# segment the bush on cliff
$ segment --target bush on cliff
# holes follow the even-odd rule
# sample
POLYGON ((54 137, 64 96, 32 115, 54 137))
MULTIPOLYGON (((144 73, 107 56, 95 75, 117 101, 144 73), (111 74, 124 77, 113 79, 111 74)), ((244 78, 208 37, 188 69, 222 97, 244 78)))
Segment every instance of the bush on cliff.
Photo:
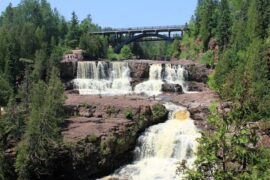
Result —
POLYGON ((166 116, 168 112, 167 111, 165 107, 161 104, 155 104, 155 106, 154 104, 152 108, 153 120, 155 121, 160 119, 166 116))

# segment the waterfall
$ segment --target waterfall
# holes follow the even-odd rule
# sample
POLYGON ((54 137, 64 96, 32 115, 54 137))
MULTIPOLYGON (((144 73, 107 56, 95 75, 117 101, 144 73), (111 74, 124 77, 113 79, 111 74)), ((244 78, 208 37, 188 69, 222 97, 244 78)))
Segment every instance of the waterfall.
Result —
POLYGON ((130 83, 130 71, 128 65, 128 63, 124 62, 117 62, 110 64, 106 62, 100 61, 98 63, 94 62, 86 61, 78 62, 77 73, 77 78, 73 81, 75 88, 79 90, 80 94, 85 95, 99 95, 97 94, 105 95, 103 94, 110 95, 120 95, 127 94, 131 93, 132 89, 130 83))
POLYGON ((135 160, 134 163, 125 166, 116 171, 117 172, 109 178, 113 177, 121 179, 140 180, 173 180, 185 178, 183 174, 176 174, 176 170, 179 162, 185 161, 187 167, 191 168, 195 160, 195 154, 198 144, 196 139, 200 137, 200 134, 196 128, 192 119, 189 118, 189 112, 185 108, 177 106, 168 102, 165 106, 170 112, 169 120, 163 123, 150 127, 144 134, 139 137, 137 145, 134 152, 135 156, 135 160))
POLYGON ((161 90, 163 82, 162 79, 162 65, 160 64, 153 64, 150 66, 149 75, 149 80, 146 81, 141 83, 136 86, 135 87, 134 92, 138 94, 145 94, 149 96, 158 95, 162 93, 161 90))
POLYGON ((80 94, 85 95, 122 95, 134 93, 137 94, 144 94, 149 96, 158 95, 162 93, 162 84, 166 83, 173 84, 178 84, 182 86, 184 92, 187 92, 185 86, 184 82, 184 77, 185 69, 180 65, 164 64, 166 65, 158 64, 154 64, 150 65, 149 75, 149 79, 136 85, 132 91, 130 73, 130 69, 127 62, 112 62, 112 63, 101 61, 97 62, 89 61, 79 61, 77 69, 77 78, 73 81, 75 88, 79 90, 80 94))
POLYGON ((185 69, 180 65, 175 65, 167 64, 163 67, 162 68, 162 64, 152 64, 150 67, 149 76, 149 80, 146 81, 139 84, 135 87, 135 93, 140 94, 145 94, 149 96, 158 95, 162 93, 162 84, 165 83, 174 84, 178 84, 182 86, 184 92, 186 92, 185 83, 184 85, 185 80, 184 77, 185 69))
POLYGON ((181 65, 173 64, 166 64, 165 67, 165 73, 164 78, 165 82, 172 84, 178 84, 182 86, 184 92, 187 92, 187 89, 184 83, 185 83, 185 79, 184 74, 185 74, 185 70, 181 65))

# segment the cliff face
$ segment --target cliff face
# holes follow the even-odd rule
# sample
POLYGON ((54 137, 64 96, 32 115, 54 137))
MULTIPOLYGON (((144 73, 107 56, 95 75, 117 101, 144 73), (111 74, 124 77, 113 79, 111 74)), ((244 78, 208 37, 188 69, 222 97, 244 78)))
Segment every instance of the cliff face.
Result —
POLYGON ((150 102, 136 97, 130 98, 126 97, 109 97, 103 98, 92 96, 87 98, 79 95, 68 95, 69 97, 66 103, 66 114, 70 116, 66 121, 66 123, 62 130, 62 134, 64 139, 64 146, 60 149, 57 167, 59 173, 57 178, 66 179, 89 179, 103 175, 111 171, 132 160, 132 156, 131 151, 135 148, 137 136, 151 125, 163 122, 167 119, 168 113, 164 106, 154 101, 150 102))

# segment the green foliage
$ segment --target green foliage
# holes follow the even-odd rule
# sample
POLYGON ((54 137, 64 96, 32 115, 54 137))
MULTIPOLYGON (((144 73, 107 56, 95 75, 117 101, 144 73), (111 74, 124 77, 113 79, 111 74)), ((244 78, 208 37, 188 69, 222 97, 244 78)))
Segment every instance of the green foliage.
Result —
POLYGON ((84 52, 84 56, 87 58, 92 59, 105 58, 107 55, 107 42, 105 39, 105 38, 93 36, 89 35, 89 33, 86 33, 82 35, 80 39, 80 48, 85 50, 84 52))
POLYGON ((107 55, 108 59, 113 61, 120 60, 120 58, 118 54, 114 53, 114 51, 112 47, 109 47, 107 51, 107 55))
POLYGON ((229 76, 230 71, 234 69, 236 67, 239 60, 238 56, 237 56, 235 51, 232 49, 228 49, 222 54, 220 59, 216 67, 216 70, 214 76, 214 80, 218 88, 218 89, 222 89, 222 86, 225 84, 226 80, 229 76))
POLYGON ((208 48, 208 44, 212 36, 213 38, 216 32, 217 22, 217 15, 218 1, 214 0, 204 0, 200 2, 198 7, 196 11, 196 18, 197 22, 196 23, 200 38, 202 39, 203 43, 204 50, 207 50, 208 48))
POLYGON ((1 116, 0 118, 0 180, 4 180, 5 179, 4 176, 5 178, 4 173, 4 156, 3 141, 3 130, 4 132, 2 122, 1 116))
POLYGON ((81 33, 79 27, 79 23, 77 15, 76 16, 75 12, 72 12, 72 17, 70 26, 68 32, 66 42, 67 40, 67 45, 74 49, 74 48, 78 47, 79 44, 80 34, 81 33))
POLYGON ((110 156, 112 152, 112 147, 116 141, 116 138, 113 136, 109 136, 101 140, 100 146, 101 150, 101 154, 105 156, 110 156))
POLYGON ((237 108, 233 108, 230 114, 225 114, 225 112, 218 113, 216 104, 211 106, 211 114, 208 119, 208 123, 216 129, 214 130, 209 130, 202 133, 202 137, 198 141, 200 145, 197 154, 197 158, 195 163, 196 169, 191 170, 188 172, 190 179, 207 179, 211 178, 220 179, 243 179, 245 177, 249 177, 254 175, 254 170, 261 173, 267 172, 269 174, 268 166, 270 162, 269 155, 265 156, 261 156, 264 150, 256 147, 258 140, 257 132, 255 127, 250 127, 244 120, 247 116, 238 115, 243 111, 239 111, 237 108))
POLYGON ((124 47, 122 48, 120 53, 120 57, 126 60, 127 59, 131 59, 133 56, 131 49, 128 45, 124 45, 126 46, 122 46, 124 47))
POLYGON ((118 111, 115 106, 108 106, 106 110, 106 113, 110 116, 115 115, 115 116, 119 113, 119 109, 118 111))
POLYGON ((132 111, 133 110, 129 108, 127 109, 126 109, 124 113, 126 118, 130 120, 133 120, 133 116, 134 116, 132 111))
POLYGON ((218 11, 219 13, 219 19, 217 27, 217 38, 219 45, 219 46, 221 49, 225 49, 228 46, 231 33, 231 21, 229 5, 227 0, 221 0, 218 11))
POLYGON ((153 117, 154 120, 157 120, 165 117, 167 114, 168 113, 166 109, 163 105, 158 103, 158 104, 153 105, 152 109, 153 117))
POLYGON ((0 75, 0 107, 2 106, 6 106, 8 102, 10 96, 12 92, 12 90, 9 84, 5 79, 4 77, 0 75))
POLYGON ((214 78, 215 74, 216 73, 213 73, 208 76, 208 80, 207 83, 210 88, 215 91, 218 91, 218 87, 216 83, 214 78))
POLYGON ((98 138, 97 137, 97 136, 93 134, 94 135, 89 135, 87 138, 88 141, 92 142, 96 142, 98 138))
POLYGON ((189 32, 184 34, 181 41, 182 53, 181 51, 180 57, 184 59, 192 60, 196 60, 201 52, 203 51, 203 44, 199 41, 196 39, 195 32, 196 34, 195 22, 192 20, 191 20, 188 26, 189 30, 189 32))
POLYGON ((204 64, 212 66, 214 65, 214 51, 213 50, 209 50, 205 53, 204 53, 201 59, 201 63, 204 64))
POLYGON ((145 41, 147 42, 137 42, 132 44, 134 45, 131 45, 132 53, 137 57, 143 59, 162 60, 166 60, 170 58, 171 58, 172 52, 172 43, 170 42, 159 41, 153 42, 145 41))
POLYGON ((18 153, 16 159, 16 170, 18 173, 18 179, 33 179, 37 178, 41 176, 46 176, 50 177, 53 171, 53 162, 55 157, 54 150, 57 147, 60 140, 59 125, 63 122, 62 115, 62 109, 65 97, 63 96, 64 88, 59 78, 59 72, 54 68, 51 75, 48 85, 46 85, 43 81, 39 81, 34 85, 32 93, 32 101, 29 122, 26 129, 23 139, 20 144, 18 148, 18 153))
POLYGON ((179 39, 175 39, 172 44, 171 47, 171 51, 170 49, 171 52, 170 53, 171 57, 175 58, 179 58, 181 53, 180 46, 180 40, 179 39))
POLYGON ((124 145, 125 143, 125 139, 123 138, 117 138, 116 143, 119 145, 124 145))

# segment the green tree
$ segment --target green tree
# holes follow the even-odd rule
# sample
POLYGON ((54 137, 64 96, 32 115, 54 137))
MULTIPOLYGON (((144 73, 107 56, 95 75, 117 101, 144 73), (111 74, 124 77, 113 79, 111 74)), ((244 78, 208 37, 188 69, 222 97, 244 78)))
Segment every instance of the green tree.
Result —
POLYGON ((223 50, 228 46, 231 33, 231 23, 230 12, 229 5, 227 0, 221 0, 219 7, 219 19, 217 27, 217 38, 220 48, 223 50))
POLYGON ((124 46, 123 47, 121 50, 120 55, 123 59, 131 59, 133 56, 131 49, 128 45, 126 45, 124 46))
MULTIPOLYGON (((255 126, 248 125, 250 114, 244 112, 241 108, 246 106, 241 103, 241 107, 236 105, 229 114, 224 113, 226 111, 218 112, 216 104, 211 106, 211 114, 208 119, 208 123, 216 130, 210 130, 203 132, 202 136, 199 140, 200 146, 197 153, 197 158, 195 164, 195 169, 188 171, 189 179, 196 179, 249 179, 253 176, 264 178, 269 176, 269 153, 268 156, 263 148, 256 148, 258 141, 257 131, 255 126)), ((242 97, 246 99, 246 96, 242 97)))
POLYGON ((180 40, 179 39, 175 39, 172 44, 171 47, 171 52, 170 53, 171 57, 176 58, 180 57, 181 52, 180 47, 180 40))
POLYGON ((88 33, 84 34, 83 34, 80 39, 80 48, 84 50, 84 56, 87 58, 92 59, 105 58, 107 55, 107 47, 108 49, 107 40, 106 42, 105 38, 92 36, 88 33))
POLYGON ((46 62, 47 58, 46 53, 44 50, 38 50, 40 51, 36 51, 34 64, 34 68, 32 74, 32 79, 35 83, 36 82, 39 80, 45 79, 46 71, 45 73, 46 69, 46 62))
POLYGON ((199 3, 199 5, 198 16, 200 17, 199 20, 199 30, 200 30, 199 34, 201 39, 202 39, 204 47, 204 51, 208 49, 208 44, 212 36, 213 37, 214 37, 217 25, 217 12, 216 10, 218 5, 218 1, 212 0, 204 0, 199 3))
POLYGON ((269 27, 270 21, 270 1, 266 0, 251 0, 250 5, 248 11, 248 25, 249 23, 248 29, 247 27, 249 37, 252 41, 253 38, 260 38, 264 39, 266 38, 268 34, 267 32, 269 27))
POLYGON ((3 130, 4 132, 2 122, 1 116, 0 118, 0 180, 5 180, 4 171, 4 166, 3 168, 4 162, 4 156, 3 141, 3 130))
POLYGON ((72 17, 70 26, 68 31, 67 38, 67 45, 74 49, 74 48, 78 47, 79 43, 80 35, 81 31, 80 33, 79 22, 77 16, 74 11, 73 13, 72 11, 72 17))
MULTIPOLYGON (((0 75, 0 108, 2 108, 2 107, 7 105, 9 98, 12 92, 12 90, 9 84, 4 78, 4 77, 0 75)), ((0 118, 1 116, 1 110, 0 112, 0 118)))
POLYGON ((59 127, 63 120, 62 115, 62 111, 64 100, 64 88, 59 78, 59 72, 54 68, 51 75, 48 86, 42 81, 37 82, 33 87, 31 109, 29 121, 23 139, 20 144, 18 150, 16 161, 16 170, 18 174, 18 179, 29 179, 48 178, 52 175, 53 171, 53 163, 55 156, 55 148, 57 148, 60 141, 61 140, 60 135, 59 127))

